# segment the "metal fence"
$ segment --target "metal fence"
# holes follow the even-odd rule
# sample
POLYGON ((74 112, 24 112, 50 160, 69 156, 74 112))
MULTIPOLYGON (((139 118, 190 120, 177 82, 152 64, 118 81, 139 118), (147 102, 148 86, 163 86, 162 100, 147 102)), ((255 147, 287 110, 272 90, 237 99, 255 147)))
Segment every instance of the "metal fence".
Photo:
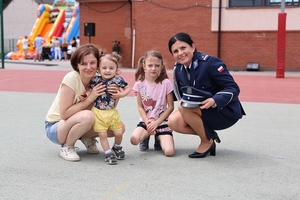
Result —
MULTIPOLYGON (((13 39, 4 39, 4 55, 5 55, 10 52, 14 52, 19 49, 18 48, 16 45, 18 41, 18 39, 11 38, 13 39)), ((2 54, 1 50, 2 50, 0 47, 0 54, 2 54)))

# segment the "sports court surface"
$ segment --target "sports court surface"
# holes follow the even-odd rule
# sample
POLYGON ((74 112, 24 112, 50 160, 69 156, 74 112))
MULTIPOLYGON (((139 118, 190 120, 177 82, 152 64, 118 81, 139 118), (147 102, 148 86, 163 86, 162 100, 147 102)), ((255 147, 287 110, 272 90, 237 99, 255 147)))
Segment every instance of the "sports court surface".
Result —
MULTIPOLYGON (((216 156, 208 156, 203 159, 190 159, 187 155, 195 150, 199 143, 198 136, 187 136, 174 132, 175 150, 175 155, 169 158, 165 157, 162 152, 153 150, 153 136, 150 140, 150 149, 146 152, 140 152, 137 147, 130 144, 129 140, 131 133, 136 126, 139 116, 133 94, 120 100, 118 108, 126 128, 122 144, 126 154, 126 158, 115 166, 109 166, 104 163, 104 154, 99 143, 100 154, 94 155, 88 154, 80 141, 75 144, 79 149, 78 153, 81 158, 81 162, 68 162, 59 157, 59 146, 52 143, 46 138, 44 130, 44 117, 55 96, 59 84, 62 78, 71 68, 68 62, 45 61, 40 63, 26 60, 22 63, 18 62, 7 62, 4 69, 0 69, 0 132, 1 136, 0 145, 1 158, 0 173, 0 199, 9 200, 37 199, 114 200, 146 200, 159 199, 182 200, 188 199, 195 200, 218 199, 241 200, 267 200, 271 199, 280 200, 295 200, 300 199, 300 161, 299 157, 300 91, 300 72, 285 72, 285 78, 275 78, 275 72, 249 72, 245 71, 231 72, 241 89, 240 98, 247 114, 236 124, 231 128, 218 132, 222 142, 217 145, 216 156)), ((134 81, 134 69, 122 69, 122 75, 132 87, 134 81)))

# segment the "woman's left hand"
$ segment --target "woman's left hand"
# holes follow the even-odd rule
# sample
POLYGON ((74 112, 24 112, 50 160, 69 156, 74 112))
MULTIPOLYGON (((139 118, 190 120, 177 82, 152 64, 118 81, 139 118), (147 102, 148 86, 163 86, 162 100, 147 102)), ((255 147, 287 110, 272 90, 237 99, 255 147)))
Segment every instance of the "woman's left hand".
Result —
POLYGON ((215 100, 213 98, 209 98, 203 101, 202 102, 200 106, 200 109, 208 109, 213 106, 215 105, 215 100))
POLYGON ((119 87, 115 84, 110 85, 107 89, 107 90, 112 96, 112 98, 117 99, 121 97, 119 95, 120 91, 120 87, 119 87))

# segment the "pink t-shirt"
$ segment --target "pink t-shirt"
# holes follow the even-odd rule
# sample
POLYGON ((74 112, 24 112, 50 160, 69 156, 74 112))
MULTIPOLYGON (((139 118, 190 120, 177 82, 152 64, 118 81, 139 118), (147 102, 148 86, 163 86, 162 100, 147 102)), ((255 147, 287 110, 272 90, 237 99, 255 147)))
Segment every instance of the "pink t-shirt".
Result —
MULTIPOLYGON (((134 84, 133 89, 134 91, 139 92, 140 98, 141 96, 142 103, 146 112, 148 119, 152 118, 156 120, 167 108, 167 100, 166 96, 173 91, 173 85, 169 79, 165 79, 160 83, 154 85, 150 85, 146 80, 142 81, 143 82, 139 81, 134 84)), ((140 120, 142 121, 141 117, 140 120)))

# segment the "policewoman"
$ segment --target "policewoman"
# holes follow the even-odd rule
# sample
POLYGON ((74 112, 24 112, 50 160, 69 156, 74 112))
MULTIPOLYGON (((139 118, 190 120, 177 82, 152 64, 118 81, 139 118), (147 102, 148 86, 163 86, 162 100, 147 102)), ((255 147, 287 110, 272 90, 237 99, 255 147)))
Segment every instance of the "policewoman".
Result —
POLYGON ((216 146, 215 142, 221 142, 215 130, 221 130, 229 128, 245 115, 243 108, 238 98, 240 91, 239 87, 228 71, 224 62, 216 57, 199 52, 197 50, 194 43, 189 35, 185 33, 177 33, 170 39, 168 44, 169 50, 176 62, 175 63, 173 78, 174 82, 174 93, 178 102, 178 110, 174 112, 169 116, 168 121, 170 128, 177 132, 184 134, 192 134, 200 136, 200 143, 196 150, 188 156, 191 158, 203 158, 208 154, 216 156, 216 146))

